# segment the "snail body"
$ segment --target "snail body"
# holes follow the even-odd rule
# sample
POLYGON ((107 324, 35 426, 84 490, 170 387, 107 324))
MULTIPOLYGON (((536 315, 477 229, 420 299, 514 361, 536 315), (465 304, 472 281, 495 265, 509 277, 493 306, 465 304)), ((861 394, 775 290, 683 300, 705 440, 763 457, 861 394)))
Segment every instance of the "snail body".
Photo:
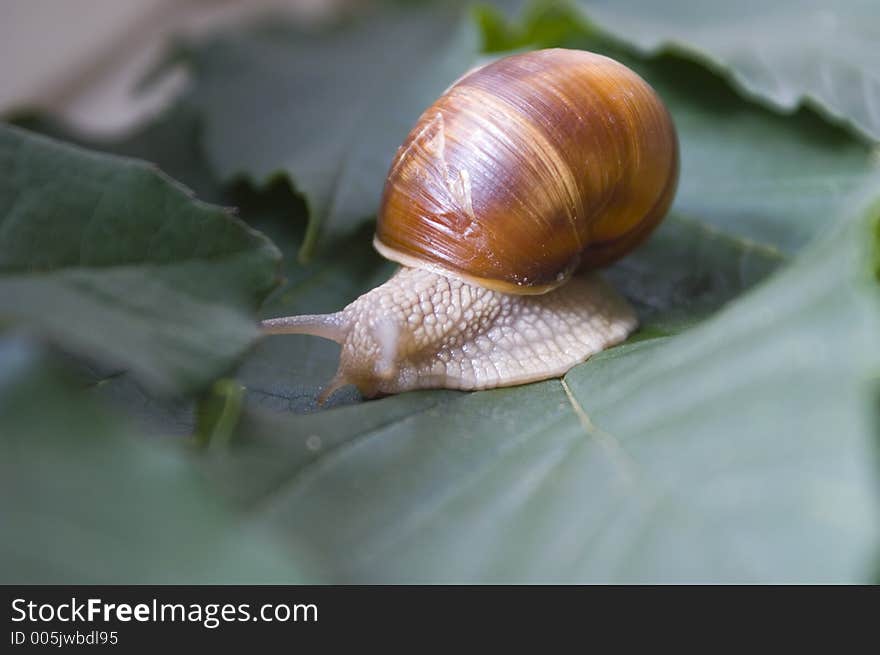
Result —
POLYGON ((663 218, 673 200, 678 174, 678 146, 672 121, 660 98, 637 74, 612 59, 584 51, 551 49, 506 57, 464 75, 424 112, 394 158, 383 191, 374 244, 379 253, 404 267, 388 281, 336 314, 279 318, 262 322, 266 333, 311 333, 341 342, 340 370, 321 396, 325 399, 338 387, 353 382, 366 396, 423 388, 479 389, 523 383, 560 375, 594 353, 624 340, 637 326, 635 315, 628 303, 594 273, 571 277, 578 268, 594 269, 612 262, 639 244, 663 218))

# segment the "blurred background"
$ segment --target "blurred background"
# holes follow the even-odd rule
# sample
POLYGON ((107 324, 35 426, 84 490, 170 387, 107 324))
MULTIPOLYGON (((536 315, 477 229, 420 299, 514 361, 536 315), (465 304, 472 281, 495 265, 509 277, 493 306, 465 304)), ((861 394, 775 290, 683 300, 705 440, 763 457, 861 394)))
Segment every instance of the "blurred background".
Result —
POLYGON ((320 23, 354 6, 368 4, 367 0, 0 0, 0 115, 23 107, 44 109, 72 124, 93 133, 112 134, 124 131, 165 107, 185 83, 185 72, 181 69, 163 78, 149 89, 137 91, 138 84, 156 63, 173 37, 196 36, 225 25, 267 12, 281 12, 300 22, 320 23))
MULTIPOLYGON (((517 15, 525 0, 482 0, 498 12, 461 19, 452 0, 436 11, 392 12, 310 37, 274 21, 238 28, 270 11, 302 24, 321 24, 384 0, 0 0, 0 115, 38 132, 95 150, 147 160, 212 204, 232 207, 282 251, 284 284, 268 295, 275 258, 243 224, 227 239, 228 217, 208 229, 193 228, 204 210, 190 200, 160 249, 139 238, 121 266, 44 270, 45 254, 75 252, 49 228, 0 244, 28 266, 25 292, 4 305, 35 343, 0 348, 0 514, 8 539, 0 539, 0 579, 33 582, 490 582, 877 581, 880 569, 876 461, 880 343, 876 281, 862 271, 866 222, 880 205, 880 32, 880 0, 705 0, 572 0, 578 12, 547 6, 524 18, 517 15), (605 273, 638 309, 643 328, 633 342, 588 362, 558 381, 476 393, 424 392, 363 403, 352 386, 319 412, 315 397, 337 368, 339 346, 326 340, 229 338, 225 323, 201 312, 204 295, 232 325, 264 317, 335 311, 388 277, 395 267, 372 250, 373 217, 391 157, 424 107, 480 58, 520 48, 576 47, 615 56, 647 79, 666 101, 679 129, 683 167, 674 209, 648 243, 605 273), (75 304, 85 272, 99 291, 119 289, 146 302, 75 304), (164 260, 166 251, 189 253, 206 238, 230 257, 164 260), (61 358, 41 342, 43 331, 71 351, 61 358), (76 373, 75 381, 56 380, 49 359, 76 373), (169 317, 169 298, 187 310, 169 317), (176 52, 189 66, 168 69, 176 52), (238 258, 243 243, 255 257, 238 258)), ((5 152, 22 143, 40 158, 20 176, 0 175, 0 207, 28 191, 27 217, 51 218, 53 227, 95 213, 82 188, 102 198, 103 176, 124 169, 116 158, 96 158, 91 178, 75 167, 92 156, 11 129, 5 152)), ((154 207, 180 191, 123 177, 89 242, 113 253, 113 234, 163 218, 154 207)))

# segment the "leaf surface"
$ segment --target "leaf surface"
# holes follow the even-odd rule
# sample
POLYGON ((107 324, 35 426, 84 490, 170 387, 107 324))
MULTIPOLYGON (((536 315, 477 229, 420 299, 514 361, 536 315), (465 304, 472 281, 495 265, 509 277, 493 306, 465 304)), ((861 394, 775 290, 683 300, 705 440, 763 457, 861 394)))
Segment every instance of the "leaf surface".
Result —
POLYGON ((126 422, 110 414, 62 373, 51 357, 23 338, 0 339, 0 512, 3 516, 4 537, 0 543, 0 578, 4 584, 116 584, 294 583, 300 578, 287 553, 263 530, 231 514, 200 480, 195 465, 176 444, 142 440, 126 422))
POLYGON ((0 316, 6 322, 27 324, 67 346, 114 366, 130 369, 154 389, 166 392, 198 390, 233 365, 258 335, 252 313, 277 283, 278 250, 267 240, 223 209, 196 201, 189 192, 144 162, 100 155, 31 134, 16 128, 0 126, 0 316))
POLYGON ((870 140, 880 141, 880 51, 876 46, 880 33, 880 5, 873 0, 843 0, 831 4, 817 0, 787 0, 772 2, 754 0, 732 3, 722 0, 653 2, 648 0, 576 0, 589 19, 616 39, 635 46, 644 53, 674 50, 700 61, 727 77, 745 94, 779 110, 791 112, 806 102, 837 122, 847 125, 870 140))
POLYGON ((422 392, 301 416, 251 412, 241 424, 236 446, 210 463, 217 485, 244 508, 297 541, 306 534, 313 553, 340 582, 673 582, 866 581, 872 576, 878 532, 874 431, 875 379, 880 367, 880 308, 867 236, 880 218, 880 185, 873 185, 869 202, 759 288, 738 298, 708 320, 676 336, 633 343, 602 353, 559 379, 522 387, 474 393, 422 392))

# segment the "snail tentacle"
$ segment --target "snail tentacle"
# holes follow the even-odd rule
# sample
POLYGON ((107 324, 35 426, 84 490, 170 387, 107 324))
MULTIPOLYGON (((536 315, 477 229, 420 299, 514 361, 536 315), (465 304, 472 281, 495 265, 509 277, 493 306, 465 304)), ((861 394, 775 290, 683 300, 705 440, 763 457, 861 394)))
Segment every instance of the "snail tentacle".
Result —
POLYGON ((291 316, 275 318, 262 321, 260 326, 264 334, 304 334, 321 337, 340 343, 344 342, 348 329, 342 312, 328 314, 291 316))

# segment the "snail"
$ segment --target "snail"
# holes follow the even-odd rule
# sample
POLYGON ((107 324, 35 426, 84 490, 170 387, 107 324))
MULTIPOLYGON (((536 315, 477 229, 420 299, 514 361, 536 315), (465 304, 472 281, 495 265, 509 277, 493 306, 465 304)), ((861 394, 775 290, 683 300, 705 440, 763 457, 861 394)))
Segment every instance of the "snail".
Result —
POLYGON ((322 403, 339 387, 354 383, 366 397, 423 388, 487 389, 557 377, 595 353, 625 340, 638 324, 630 304, 594 272, 639 245, 667 213, 677 186, 679 162, 677 136, 668 110, 653 89, 632 70, 605 56, 578 50, 548 49, 504 57, 465 74, 423 113, 392 161, 381 200, 374 245, 380 254, 402 266, 386 283, 368 292, 337 313, 276 318, 261 322, 265 334, 314 334, 342 344, 338 371, 318 399, 322 403), (572 275, 580 267, 588 273, 572 275))

